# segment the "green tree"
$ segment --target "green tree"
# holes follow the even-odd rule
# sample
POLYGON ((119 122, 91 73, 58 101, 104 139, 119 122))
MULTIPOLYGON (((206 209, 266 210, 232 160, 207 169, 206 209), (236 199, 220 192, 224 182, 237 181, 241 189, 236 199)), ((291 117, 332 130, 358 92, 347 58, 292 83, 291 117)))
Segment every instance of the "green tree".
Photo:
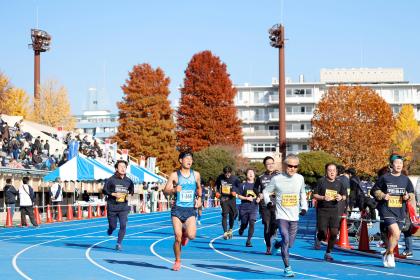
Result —
POLYGON ((325 176, 325 164, 330 163, 328 162, 333 162, 337 164, 341 164, 341 162, 335 157, 323 151, 312 151, 298 154, 299 160, 299 172, 305 179, 305 183, 309 185, 314 185, 320 177, 325 176))
POLYGON ((173 111, 168 100, 170 79, 166 77, 164 72, 161 68, 154 69, 147 63, 134 66, 122 88, 124 95, 122 102, 118 102, 119 114, 119 123, 118 132, 114 138, 122 149, 129 149, 129 153, 135 157, 139 158, 140 156, 153 157, 157 157, 157 165, 161 171, 168 174, 175 168, 177 161, 175 126, 173 119, 173 111))
POLYGON ((395 128, 391 136, 393 148, 393 150, 400 154, 404 155, 407 161, 410 162, 413 157, 412 149, 414 141, 420 136, 420 128, 415 117, 414 109, 412 105, 407 104, 402 106, 401 110, 396 119, 395 128))
POLYGON ((204 51, 194 55, 189 63, 185 72, 184 85, 181 89, 181 94, 180 105, 177 114, 177 130, 178 148, 190 147, 194 152, 213 145, 227 145, 235 147, 240 150, 243 144, 241 123, 237 116, 237 110, 234 104, 234 98, 236 94, 236 89, 234 88, 227 72, 226 65, 221 62, 220 58, 215 56, 209 51, 204 51))
POLYGON ((230 165, 234 171, 236 168, 236 155, 230 147, 216 146, 210 146, 194 154, 194 159, 193 168, 200 172, 202 179, 207 182, 211 179, 216 180, 217 176, 221 174, 224 167, 230 165))
POLYGON ((362 173, 372 175, 385 164, 389 155, 389 151, 391 144, 391 135, 394 125, 394 121, 391 108, 388 103, 371 88, 358 86, 341 86, 330 88, 320 101, 317 106, 312 119, 312 133, 311 146, 313 150, 322 150, 340 159, 345 166, 352 166, 362 173))

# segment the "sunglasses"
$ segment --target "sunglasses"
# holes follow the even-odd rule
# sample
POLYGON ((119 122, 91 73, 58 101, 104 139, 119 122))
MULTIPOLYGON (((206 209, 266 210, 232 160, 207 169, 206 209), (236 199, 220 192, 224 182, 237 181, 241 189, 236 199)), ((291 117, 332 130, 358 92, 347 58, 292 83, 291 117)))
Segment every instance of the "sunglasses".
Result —
POLYGON ((288 164, 287 167, 290 168, 298 168, 298 165, 292 165, 288 164))

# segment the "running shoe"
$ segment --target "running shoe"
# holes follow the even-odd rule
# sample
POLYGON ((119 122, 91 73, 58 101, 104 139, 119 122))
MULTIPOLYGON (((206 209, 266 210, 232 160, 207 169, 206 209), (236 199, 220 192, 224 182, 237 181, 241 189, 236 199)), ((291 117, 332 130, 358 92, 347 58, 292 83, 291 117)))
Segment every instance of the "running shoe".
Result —
POLYGON ((181 267, 181 264, 180 259, 179 261, 175 261, 173 266, 172 269, 172 270, 177 271, 179 271, 181 267))
POLYGON ((273 247, 272 249, 273 255, 280 255, 281 253, 281 241, 280 241, 276 239, 275 238, 273 242, 272 245, 273 243, 273 247))
POLYGON ((226 241, 229 237, 229 233, 228 232, 224 232, 223 237, 226 241))
POLYGON ((409 251, 405 250, 400 254, 404 257, 407 258, 411 258, 413 257, 413 253, 409 251))
POLYGON ((186 246, 189 240, 186 233, 186 229, 184 228, 183 227, 182 233, 181 244, 182 246, 186 246))
POLYGON ((107 233, 108 236, 112 235, 112 231, 113 232, 110 228, 108 228, 107 233))
POLYGON ((391 268, 395 268, 396 265, 395 262, 394 254, 391 253, 387 255, 387 259, 388 267, 391 268))
POLYGON ((284 270, 284 276, 287 277, 294 277, 295 275, 290 266, 288 268, 287 266, 284 270))
POLYGON ((387 268, 389 267, 387 255, 385 252, 382 257, 384 267, 387 268))
POLYGON ((246 247, 253 247, 251 242, 248 240, 246 243, 246 247))
POLYGON ((122 248, 121 244, 119 244, 117 243, 115 247, 116 252, 117 251, 121 251, 122 249, 122 248))
POLYGON ((201 221, 199 220, 197 220, 197 224, 200 225, 201 225, 201 221))
POLYGON ((331 255, 330 253, 325 253, 324 258, 324 260, 330 262, 334 261, 334 260, 331 255))
POLYGON ((232 239, 233 237, 233 233, 232 229, 229 229, 228 231, 229 239, 232 239))

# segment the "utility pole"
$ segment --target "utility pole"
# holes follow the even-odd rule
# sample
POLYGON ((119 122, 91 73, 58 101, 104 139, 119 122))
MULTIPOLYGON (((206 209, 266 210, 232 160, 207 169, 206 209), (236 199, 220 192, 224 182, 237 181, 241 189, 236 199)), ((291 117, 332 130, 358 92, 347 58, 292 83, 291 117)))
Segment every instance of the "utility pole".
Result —
POLYGON ((40 85, 40 56, 41 52, 49 51, 50 47, 51 37, 47 32, 37 29, 31 29, 31 34, 32 44, 28 44, 34 49, 34 102, 35 112, 37 112, 37 106, 39 105, 40 97, 39 89, 40 85))
POLYGON ((286 155, 286 124, 285 115, 286 111, 285 104, 285 61, 284 40, 284 28, 282 24, 277 24, 269 29, 269 33, 270 45, 275 48, 279 48, 279 82, 278 86, 279 96, 279 136, 278 134, 280 152, 283 160, 285 159, 286 155))

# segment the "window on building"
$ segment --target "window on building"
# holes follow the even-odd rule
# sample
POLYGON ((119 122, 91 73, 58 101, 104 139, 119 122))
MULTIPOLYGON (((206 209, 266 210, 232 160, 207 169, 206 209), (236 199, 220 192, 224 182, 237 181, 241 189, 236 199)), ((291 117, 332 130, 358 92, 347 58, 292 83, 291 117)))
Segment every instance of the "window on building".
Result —
POLYGON ((276 143, 256 143, 252 144, 252 152, 275 152, 276 150, 276 143))

